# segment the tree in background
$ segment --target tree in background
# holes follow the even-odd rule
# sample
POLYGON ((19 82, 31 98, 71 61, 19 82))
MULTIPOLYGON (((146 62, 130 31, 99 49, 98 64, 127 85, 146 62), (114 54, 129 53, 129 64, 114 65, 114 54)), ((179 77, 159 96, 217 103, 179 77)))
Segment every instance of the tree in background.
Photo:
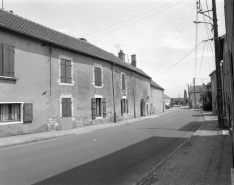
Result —
POLYGON ((201 94, 200 95, 200 100, 198 101, 203 101, 203 110, 212 110, 212 95, 211 91, 207 91, 209 90, 206 91, 201 94))
POLYGON ((187 93, 185 89, 184 92, 184 99, 187 99, 187 93))

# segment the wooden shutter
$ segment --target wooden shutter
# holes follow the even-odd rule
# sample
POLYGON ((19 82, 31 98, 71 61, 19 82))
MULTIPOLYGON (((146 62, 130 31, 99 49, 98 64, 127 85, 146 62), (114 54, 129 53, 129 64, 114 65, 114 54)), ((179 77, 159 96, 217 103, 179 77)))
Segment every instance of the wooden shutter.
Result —
POLYGON ((99 70, 99 86, 102 86, 102 72, 100 67, 99 70))
POLYGON ((125 74, 122 74, 122 89, 125 90, 126 89, 125 82, 125 74))
POLYGON ((3 75, 6 76, 10 77, 14 77, 14 55, 15 51, 13 46, 5 45, 4 43, 3 48, 3 59, 4 57, 3 64, 3 75))
POLYGON ((126 98, 126 109, 128 115, 128 100, 126 98))
POLYGON ((106 99, 104 98, 102 99, 103 109, 103 117, 106 117, 106 99))
POLYGON ((66 83, 71 83, 72 78, 71 75, 71 69, 72 65, 71 67, 71 61, 66 61, 66 83))
POLYGON ((121 115, 123 115, 123 110, 124 112, 123 107, 123 99, 121 99, 121 115))
POLYGON ((3 45, 4 44, 0 43, 0 76, 3 76, 3 62, 4 64, 3 60, 4 62, 3 53, 3 45))
POLYGON ((96 67, 94 67, 94 80, 95 86, 98 86, 98 68, 96 67))
POLYGON ((24 122, 32 122, 33 120, 33 104, 31 103, 24 103, 23 112, 23 118, 24 122))
POLYGON ((71 117, 72 115, 72 108, 71 110, 72 105, 71 98, 66 98, 66 108, 67 112, 66 113, 66 117, 71 117))
POLYGON ((61 70, 61 78, 60 76, 61 80, 61 83, 66 83, 66 63, 64 59, 61 59, 61 64, 60 62, 61 70))
POLYGON ((96 98, 92 98, 91 101, 92 115, 92 119, 95 119, 96 117, 96 98))
POLYGON ((67 103, 66 102, 66 98, 62 98, 62 103, 61 101, 62 107, 62 117, 66 117, 67 111, 67 107, 66 109, 67 103))

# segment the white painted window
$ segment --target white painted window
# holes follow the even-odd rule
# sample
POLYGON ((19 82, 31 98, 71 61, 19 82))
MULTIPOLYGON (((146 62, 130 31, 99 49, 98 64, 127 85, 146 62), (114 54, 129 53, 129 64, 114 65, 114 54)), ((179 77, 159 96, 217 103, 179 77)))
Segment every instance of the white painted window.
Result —
POLYGON ((5 103, 0 103, 0 125, 9 124, 19 123, 23 123, 23 112, 22 108, 23 103, 21 102, 22 103, 13 102, 15 103, 7 102, 3 102, 5 103))

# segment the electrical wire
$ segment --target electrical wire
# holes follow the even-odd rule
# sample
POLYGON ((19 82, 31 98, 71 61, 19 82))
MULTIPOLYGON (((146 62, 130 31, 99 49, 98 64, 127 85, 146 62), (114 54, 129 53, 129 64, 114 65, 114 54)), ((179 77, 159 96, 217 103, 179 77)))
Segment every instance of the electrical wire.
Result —
MULTIPOLYGON (((214 35, 212 36, 213 33, 208 29, 208 25, 206 23, 205 26, 208 38, 211 39, 209 38, 214 38, 214 35)), ((210 41, 208 45, 210 46, 210 47, 214 60, 215 60, 213 48, 211 44, 211 43, 210 41)), ((203 18, 204 22, 207 22, 206 19, 205 15, 203 13, 203 18)), ((207 5, 207 11, 208 9, 208 3, 207 5)), ((212 24, 210 20, 209 18, 209 22, 212 24)), ((202 9, 202 4, 201 7, 202 9)), ((207 4, 207 1, 206 2, 207 4)))
POLYGON ((154 15, 162 12, 170 8, 172 8, 172 7, 177 5, 183 1, 185 1, 183 0, 181 1, 180 1, 177 3, 162 10, 153 14, 147 16, 138 20, 128 24, 120 27, 120 28, 115 29, 100 35, 93 37, 87 39, 91 40, 98 37, 105 35, 118 30, 133 24, 145 19, 154 15))
POLYGON ((158 77, 165 73, 175 66, 179 63, 191 53, 203 42, 201 42, 196 46, 188 53, 181 59, 176 63, 165 71, 157 76, 155 77, 158 77))
POLYGON ((198 77, 199 78, 201 68, 203 60, 203 56, 206 42, 204 42, 203 50, 202 55, 200 66, 199 70, 198 77))
POLYGON ((170 40, 166 48, 166 50, 164 50, 164 52, 160 60, 155 69, 155 71, 156 71, 159 65, 162 61, 165 54, 168 49, 171 42, 174 37, 176 32, 179 27, 181 22, 182 22, 182 18, 183 19, 186 12, 190 4, 191 0, 190 0, 181 18, 173 34, 173 35, 170 40))
POLYGON ((113 27, 129 21, 141 16, 148 13, 160 8, 166 5, 171 3, 172 2, 176 0, 173 0, 169 2, 164 4, 161 6, 155 8, 143 13, 129 19, 127 19, 123 21, 118 23, 105 28, 100 29, 90 33, 80 36, 80 37, 84 37, 88 35, 89 35, 102 31, 113 27))
POLYGON ((195 7, 190 14, 184 25, 176 39, 169 51, 165 58, 164 59, 161 63, 161 65, 159 65, 159 68, 158 71, 162 65, 165 61, 166 59, 169 55, 174 46, 181 34, 186 25, 187 25, 188 21, 190 18, 196 7, 195 7))

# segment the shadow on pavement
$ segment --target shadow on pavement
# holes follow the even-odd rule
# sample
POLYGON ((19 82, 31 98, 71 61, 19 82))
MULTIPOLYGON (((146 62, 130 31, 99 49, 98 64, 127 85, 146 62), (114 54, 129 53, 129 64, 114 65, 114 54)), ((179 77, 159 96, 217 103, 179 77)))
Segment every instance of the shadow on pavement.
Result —
POLYGON ((188 131, 193 132, 197 131, 202 124, 202 122, 195 122, 193 121, 189 123, 178 130, 179 131, 188 131))
POLYGON ((158 163, 166 157, 180 145, 187 140, 187 138, 161 137, 151 137, 147 139, 115 152, 95 160, 69 170, 36 183, 36 185, 59 185, 70 184, 68 185, 76 184, 103 185, 126 184, 131 184, 135 182, 140 178, 145 176, 148 171, 150 170, 158 163))

